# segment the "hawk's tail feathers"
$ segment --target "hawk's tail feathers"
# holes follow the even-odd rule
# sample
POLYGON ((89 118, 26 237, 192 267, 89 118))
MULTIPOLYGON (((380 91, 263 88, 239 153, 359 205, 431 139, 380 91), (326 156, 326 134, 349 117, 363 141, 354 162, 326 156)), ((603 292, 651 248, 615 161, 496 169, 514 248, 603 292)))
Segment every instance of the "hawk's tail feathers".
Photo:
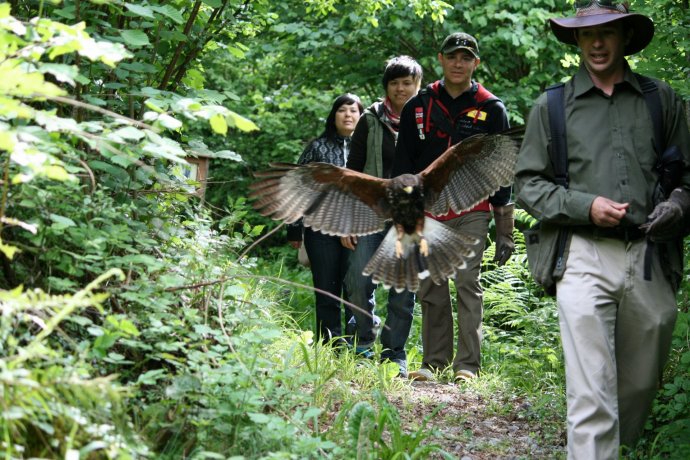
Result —
POLYGON ((397 238, 397 233, 394 227, 390 229, 379 247, 366 266, 363 272, 365 276, 371 275, 374 282, 383 284, 385 288, 394 288, 398 293, 406 289, 415 293, 418 289, 420 280, 429 277, 438 285, 455 274, 458 269, 466 266, 465 260, 475 255, 474 250, 470 247, 478 243, 477 239, 457 232, 441 223, 429 218, 425 218, 425 224, 424 235, 428 243, 429 251, 427 257, 419 252, 419 237, 405 235, 402 241, 403 245, 403 252, 402 257, 397 257, 395 251, 395 245, 397 238))

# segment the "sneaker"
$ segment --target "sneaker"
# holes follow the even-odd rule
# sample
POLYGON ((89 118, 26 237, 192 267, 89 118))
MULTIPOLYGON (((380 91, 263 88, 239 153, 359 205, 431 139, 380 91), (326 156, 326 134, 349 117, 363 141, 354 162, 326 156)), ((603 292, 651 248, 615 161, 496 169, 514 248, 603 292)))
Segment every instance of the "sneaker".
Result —
POLYGON ((370 347, 363 347, 357 346, 355 349, 355 354, 359 357, 361 357, 367 359, 372 359, 374 356, 374 354, 370 347))
POLYGON ((420 368, 419 370, 408 373, 408 378, 415 381, 435 381, 435 377, 431 370, 426 368, 420 368))
POLYGON ((456 372, 454 378, 455 382, 462 381, 466 381, 471 380, 477 377, 476 373, 473 372, 468 370, 463 369, 456 372))

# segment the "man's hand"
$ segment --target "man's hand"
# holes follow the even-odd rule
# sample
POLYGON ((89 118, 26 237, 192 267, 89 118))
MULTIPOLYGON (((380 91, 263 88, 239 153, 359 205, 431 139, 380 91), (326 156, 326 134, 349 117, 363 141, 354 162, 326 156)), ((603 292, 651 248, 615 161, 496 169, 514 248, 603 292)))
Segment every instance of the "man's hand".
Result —
POLYGON ((496 247, 494 260, 499 266, 503 266, 508 261, 515 249, 513 237, 514 219, 514 204, 513 203, 499 207, 494 207, 494 217, 496 228, 496 247))
POLYGON ((682 236, 684 230, 683 226, 687 224, 687 218, 690 213, 690 192, 682 188, 676 188, 670 194, 668 200, 659 203, 648 217, 646 223, 640 226, 652 240, 657 241, 669 240, 676 237, 682 236))
POLYGON ((341 245, 346 248, 354 251, 357 244, 357 237, 353 235, 351 236, 340 237, 341 245))
POLYGON ((619 203, 601 196, 597 196, 592 203, 590 210, 590 218, 593 224, 600 227, 617 227, 625 216, 630 203, 619 203))

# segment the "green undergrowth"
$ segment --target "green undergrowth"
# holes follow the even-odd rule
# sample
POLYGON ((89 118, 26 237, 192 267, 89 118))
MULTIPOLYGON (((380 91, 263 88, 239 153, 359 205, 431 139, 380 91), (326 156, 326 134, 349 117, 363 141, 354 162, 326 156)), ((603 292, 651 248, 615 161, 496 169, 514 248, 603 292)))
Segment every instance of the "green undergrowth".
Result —
MULTIPOLYGON (((443 454, 428 423, 438 415, 403 428, 398 411, 386 396, 406 397, 410 384, 396 378, 397 366, 363 358, 313 341, 311 291, 295 284, 308 284, 308 273, 292 261, 292 253, 268 261, 246 256, 238 261, 237 248, 248 245, 254 228, 238 224, 220 232, 204 214, 183 204, 167 205, 164 212, 175 211, 185 223, 173 238, 162 240, 136 270, 110 269, 83 289, 63 294, 18 288, 2 291, 0 378, 3 406, 1 453, 7 458, 77 456, 87 458, 354 458, 404 458, 424 458, 443 454)), ((563 431, 565 408, 562 364, 554 300, 541 295, 524 268, 523 242, 516 231, 518 253, 505 268, 491 265, 492 245, 487 249, 484 275, 485 307, 482 379, 470 384, 473 391, 487 396, 486 412, 502 417, 518 415, 540 426, 539 439, 556 446, 563 431)), ((682 451, 688 416, 688 314, 681 312, 666 377, 645 436, 630 458, 671 457, 682 451), (672 448, 660 439, 673 439, 672 448)), ((410 369, 420 366, 419 313, 417 309, 408 353, 410 369)), ((231 213, 245 212, 241 201, 231 213)), ((154 237, 162 229, 152 227, 154 237)))

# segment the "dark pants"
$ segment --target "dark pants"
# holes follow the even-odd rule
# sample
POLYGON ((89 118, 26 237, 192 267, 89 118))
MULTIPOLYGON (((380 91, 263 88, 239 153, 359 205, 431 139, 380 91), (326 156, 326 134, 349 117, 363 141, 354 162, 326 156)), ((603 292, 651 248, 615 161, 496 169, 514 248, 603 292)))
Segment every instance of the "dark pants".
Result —
MULTIPOLYGON (((334 337, 343 336, 341 301, 337 299, 344 296, 344 278, 347 265, 348 255, 350 251, 341 245, 339 237, 331 236, 305 228, 304 235, 304 242, 311 265, 313 283, 314 287, 338 297, 334 298, 319 292, 315 292, 316 308, 316 328, 317 338, 327 341, 334 337)), ((345 322, 352 316, 349 308, 345 308, 345 322)))
MULTIPOLYGON (((358 238, 358 242, 354 252, 350 255, 349 268, 347 274, 348 300, 365 311, 361 313, 358 309, 353 312, 357 322, 357 329, 358 345, 362 347, 370 347, 376 339, 373 317, 375 302, 374 293, 376 286, 372 281, 371 277, 362 275, 362 271, 384 238, 387 231, 383 231, 378 233, 358 238)), ((406 359, 405 345, 411 328, 415 298, 413 293, 405 290, 399 293, 390 288, 388 298, 386 322, 381 334, 381 341, 383 348, 381 358, 404 363, 406 359)))

